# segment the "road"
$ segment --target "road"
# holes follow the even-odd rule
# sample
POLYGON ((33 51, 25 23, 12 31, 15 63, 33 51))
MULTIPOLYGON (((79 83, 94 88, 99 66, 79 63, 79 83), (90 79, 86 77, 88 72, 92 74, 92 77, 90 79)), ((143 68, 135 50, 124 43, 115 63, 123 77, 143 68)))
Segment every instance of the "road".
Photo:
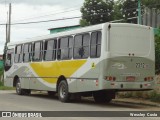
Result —
MULTIPOLYGON (((15 91, 11 90, 13 91, 0 91, 0 111, 160 111, 160 108, 156 107, 147 106, 130 104, 128 103, 124 103, 112 102, 108 104, 98 104, 91 100, 86 99, 82 99, 82 100, 78 102, 66 103, 61 103, 55 95, 55 97, 51 96, 48 96, 47 93, 43 92, 34 92, 29 96, 21 96, 16 94, 15 91)), ((88 120, 88 118, 80 118, 73 117, 69 118, 65 118, 65 119, 74 120, 79 120, 77 119, 84 120, 88 120)), ((150 119, 153 120, 160 120, 160 118, 156 117, 157 118, 145 118, 144 120, 150 119)), ((134 117, 135 118, 129 118, 129 120, 134 120, 139 119, 134 117)), ((114 118, 115 119, 113 120, 122 120, 119 118, 114 118)), ((93 117, 92 120, 96 120, 97 118, 93 117)), ((123 118, 123 120, 128 120, 127 118, 123 118)), ((55 118, 62 120, 62 118, 55 118)), ((47 120, 52 118, 44 118, 47 119, 47 120)), ((107 119, 114 119, 113 118, 108 118, 107 119)), ((101 117, 101 119, 106 119, 101 117)))

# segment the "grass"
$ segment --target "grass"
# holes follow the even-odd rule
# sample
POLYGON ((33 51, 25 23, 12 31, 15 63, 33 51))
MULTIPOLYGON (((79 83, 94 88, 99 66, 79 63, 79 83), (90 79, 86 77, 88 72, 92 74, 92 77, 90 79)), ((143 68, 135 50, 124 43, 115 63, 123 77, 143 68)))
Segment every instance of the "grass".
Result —
POLYGON ((138 98, 145 99, 155 102, 160 102, 160 94, 158 93, 154 90, 150 91, 138 91, 132 92, 134 91, 130 92, 122 92, 118 93, 118 97, 123 98, 136 98, 137 99, 138 98))
POLYGON ((0 86, 0 90, 14 90, 16 89, 12 87, 0 86))
POLYGON ((160 93, 159 95, 156 91, 152 91, 150 94, 150 100, 154 102, 160 102, 160 93))
MULTIPOLYGON (((4 86, 3 82, 0 81, 0 90, 14 90, 16 89, 12 87, 8 87, 4 86)), ((1 75, 3 74, 3 69, 0 68, 0 77, 1 79, 1 75)))
POLYGON ((0 80, 0 86, 3 86, 3 84, 0 80))
POLYGON ((2 82, 0 80, 0 90, 14 90, 16 89, 12 87, 8 87, 4 86, 2 82))

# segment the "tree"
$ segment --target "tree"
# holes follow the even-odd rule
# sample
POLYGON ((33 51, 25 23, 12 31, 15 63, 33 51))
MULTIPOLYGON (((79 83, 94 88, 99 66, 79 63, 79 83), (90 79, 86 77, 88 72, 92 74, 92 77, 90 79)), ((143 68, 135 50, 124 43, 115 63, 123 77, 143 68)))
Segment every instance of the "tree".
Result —
POLYGON ((156 65, 155 66, 157 75, 159 72, 160 74, 160 30, 159 28, 158 34, 155 35, 155 61, 156 59, 155 63, 156 65))
POLYGON ((82 17, 82 19, 80 21, 80 25, 82 26, 93 25, 106 22, 113 20, 113 16, 114 10, 113 11, 114 0, 85 0, 85 1, 81 9, 82 17))
MULTIPOLYGON (((128 18, 137 17, 138 15, 137 16, 138 8, 138 0, 118 0, 116 3, 116 8, 119 8, 117 10, 119 9, 123 17, 126 21, 126 22, 133 23, 137 23, 137 19, 135 18, 136 19, 127 20, 128 18)), ((144 10, 146 7, 147 7, 151 9, 152 8, 156 8, 156 10, 159 9, 160 11, 160 0, 140 0, 141 2, 141 13, 143 16, 144 10)), ((117 18, 117 15, 116 16, 117 18)))
POLYGON ((121 1, 122 2, 124 1, 121 0, 119 0, 115 2, 114 7, 114 20, 118 20, 123 19, 122 11, 120 11, 122 7, 121 1))
POLYGON ((121 5, 122 8, 121 9, 123 17, 126 21, 126 22, 131 23, 137 23, 137 18, 131 19, 129 18, 137 17, 138 2, 137 0, 134 1, 128 0, 124 1, 123 1, 121 5))
POLYGON ((142 4, 146 5, 145 6, 145 7, 152 8, 160 9, 160 0, 142 0, 142 4))

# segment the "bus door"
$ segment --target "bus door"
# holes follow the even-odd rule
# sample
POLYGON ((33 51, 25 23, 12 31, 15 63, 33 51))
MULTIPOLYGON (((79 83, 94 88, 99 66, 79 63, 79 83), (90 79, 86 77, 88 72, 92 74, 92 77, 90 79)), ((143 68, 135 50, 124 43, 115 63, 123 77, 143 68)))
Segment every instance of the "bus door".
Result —
POLYGON ((14 49, 8 49, 6 53, 5 59, 4 63, 5 61, 4 66, 5 71, 7 71, 12 67, 13 63, 13 57, 14 49))

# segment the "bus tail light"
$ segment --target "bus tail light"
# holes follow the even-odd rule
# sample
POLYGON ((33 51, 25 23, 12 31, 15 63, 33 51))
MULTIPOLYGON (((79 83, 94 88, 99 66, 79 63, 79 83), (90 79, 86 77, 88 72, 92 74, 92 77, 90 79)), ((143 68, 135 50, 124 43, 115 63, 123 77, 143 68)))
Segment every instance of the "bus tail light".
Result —
POLYGON ((98 80, 96 80, 96 86, 98 86, 98 80))
POLYGON ((106 75, 105 80, 111 81, 115 81, 116 79, 116 77, 111 76, 107 76, 106 75))
POLYGON ((146 77, 145 76, 144 81, 153 81, 154 79, 154 77, 146 77))

